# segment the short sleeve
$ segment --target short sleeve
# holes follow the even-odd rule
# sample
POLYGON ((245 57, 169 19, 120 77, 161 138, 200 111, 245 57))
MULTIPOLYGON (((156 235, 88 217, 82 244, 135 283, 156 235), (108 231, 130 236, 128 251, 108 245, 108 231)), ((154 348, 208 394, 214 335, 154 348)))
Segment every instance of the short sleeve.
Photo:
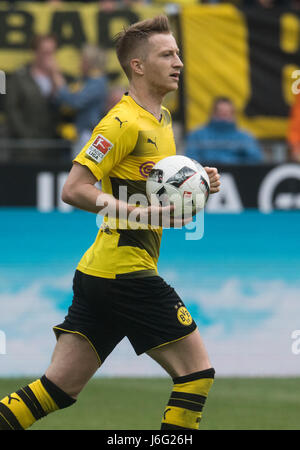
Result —
POLYGON ((94 129, 91 137, 81 151, 73 161, 81 164, 87 166, 98 180, 108 175, 114 166, 118 165, 134 148, 138 137, 136 122, 127 120, 120 115, 112 114, 105 116, 94 129))

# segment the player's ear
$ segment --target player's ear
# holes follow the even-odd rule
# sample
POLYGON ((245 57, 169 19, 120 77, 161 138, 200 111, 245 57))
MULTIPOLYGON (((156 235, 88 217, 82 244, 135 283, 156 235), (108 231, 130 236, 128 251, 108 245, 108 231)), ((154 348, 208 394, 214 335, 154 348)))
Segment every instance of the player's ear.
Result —
POLYGON ((130 61, 130 65, 131 67, 132 73, 136 73, 138 75, 144 75, 144 67, 143 62, 142 60, 138 58, 135 58, 130 61))

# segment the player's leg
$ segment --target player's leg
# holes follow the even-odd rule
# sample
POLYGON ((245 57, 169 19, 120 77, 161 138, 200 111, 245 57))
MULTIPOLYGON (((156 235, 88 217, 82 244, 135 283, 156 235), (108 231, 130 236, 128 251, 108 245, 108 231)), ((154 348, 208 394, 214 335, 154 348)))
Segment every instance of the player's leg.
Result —
POLYGON ((195 331, 183 338, 177 341, 169 343, 147 351, 147 354, 150 356, 162 366, 172 378, 183 376, 195 372, 211 368, 209 357, 198 329, 195 330, 195 331))
POLYGON ((50 366, 42 377, 26 386, 7 396, 0 401, 0 429, 14 430, 27 429, 37 420, 59 409, 62 409, 72 405, 76 400, 78 394, 99 367, 99 360, 97 355, 88 341, 83 337, 77 334, 68 334, 60 334, 55 348, 50 366))
POLYGON ((110 300, 113 295, 110 280, 86 275, 76 270, 73 282, 73 288, 74 294, 72 303, 65 318, 64 322, 53 328, 58 339, 49 368, 46 371, 44 376, 22 389, 4 398, 0 403, 0 429, 25 429, 32 425, 36 420, 58 409, 62 409, 74 403, 77 396, 88 381, 111 352, 124 336, 120 326, 115 319, 110 309, 110 300))
POLYGON ((161 429, 198 429, 202 416, 203 408, 210 389, 213 383, 215 371, 211 366, 208 355, 198 330, 198 328, 189 335, 175 342, 167 344, 151 350, 146 353, 162 366, 173 379, 173 389, 168 403, 165 409, 162 421, 161 429))
POLYGON ((46 377, 58 386, 70 396, 75 399, 76 399, 79 394, 90 379, 101 365, 98 355, 93 349, 90 343, 85 337, 75 333, 64 333, 59 336, 57 344, 53 353, 51 363, 45 373, 46 377))
POLYGON ((120 293, 117 311, 123 310, 123 318, 126 318, 126 335, 138 355, 146 353, 161 365, 174 380, 174 388, 170 400, 165 412, 162 427, 194 429, 198 429, 203 407, 214 378, 214 370, 211 366, 206 350, 195 323, 180 297, 173 288, 169 285, 159 275, 131 280, 114 280, 120 293))

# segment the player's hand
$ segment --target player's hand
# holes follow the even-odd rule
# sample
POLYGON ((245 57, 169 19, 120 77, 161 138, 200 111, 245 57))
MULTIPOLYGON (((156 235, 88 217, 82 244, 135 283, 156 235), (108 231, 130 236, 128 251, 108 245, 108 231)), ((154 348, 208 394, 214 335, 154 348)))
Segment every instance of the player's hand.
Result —
POLYGON ((170 204, 165 206, 161 206, 151 205, 146 208, 142 208, 141 211, 140 219, 142 223, 146 223, 146 220, 149 225, 156 226, 161 226, 164 228, 180 228, 191 222, 193 219, 192 215, 188 215, 184 218, 178 217, 174 217, 173 214, 175 208, 173 204, 170 204))
POLYGON ((149 205, 148 207, 140 208, 140 221, 145 224, 158 227, 163 226, 167 223, 171 221, 172 217, 172 213, 174 210, 174 206, 170 204, 166 206, 149 205))
POLYGON ((216 193, 220 191, 220 186, 221 184, 220 179, 220 175, 218 172, 217 168, 213 167, 204 167, 205 170, 209 178, 210 184, 210 194, 212 194, 216 193))
POLYGON ((181 228, 194 220, 192 214, 187 214, 184 218, 178 217, 171 217, 170 223, 170 227, 173 228, 181 228))

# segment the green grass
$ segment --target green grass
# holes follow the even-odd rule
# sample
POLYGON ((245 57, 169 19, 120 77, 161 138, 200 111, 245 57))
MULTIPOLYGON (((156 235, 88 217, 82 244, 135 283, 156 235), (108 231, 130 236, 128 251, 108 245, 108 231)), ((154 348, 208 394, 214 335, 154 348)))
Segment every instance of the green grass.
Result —
MULTIPOLYGON (((32 430, 62 429, 67 430, 77 429, 112 430, 159 430, 162 413, 168 400, 172 385, 171 380, 164 378, 93 378, 80 395, 75 405, 62 411, 58 411, 37 422, 32 426, 32 430)), ((300 378, 217 378, 210 392, 204 411, 201 428, 207 430, 285 430, 300 429, 299 416, 299 394, 300 378)), ((31 382, 33 379, 15 378, 0 378, 0 398, 31 382)))

